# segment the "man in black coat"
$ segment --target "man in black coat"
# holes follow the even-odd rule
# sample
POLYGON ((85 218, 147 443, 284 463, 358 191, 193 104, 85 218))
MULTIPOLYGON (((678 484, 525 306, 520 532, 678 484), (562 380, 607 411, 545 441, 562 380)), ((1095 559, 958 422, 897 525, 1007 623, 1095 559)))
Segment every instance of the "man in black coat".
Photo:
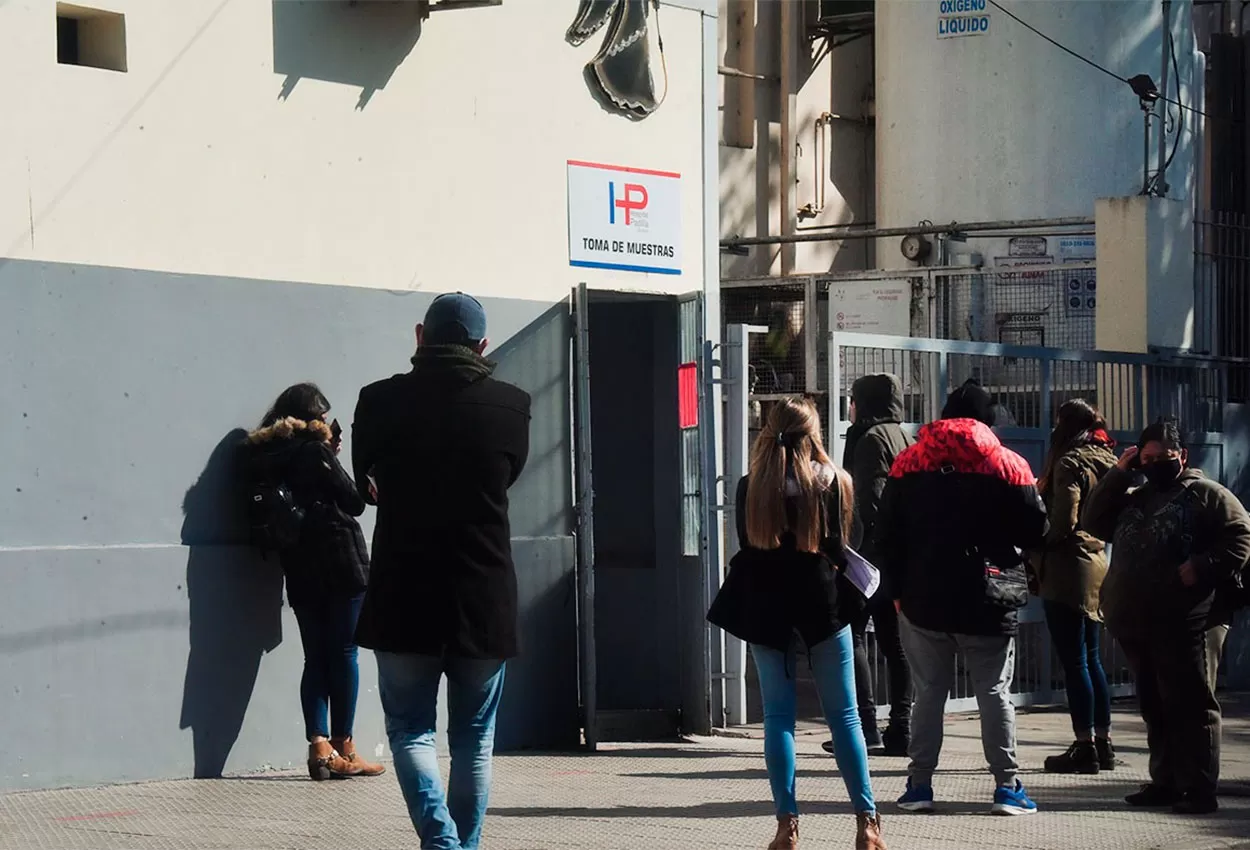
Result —
MULTIPOLYGON (((889 589, 881 587, 851 623, 855 657, 855 680, 859 711, 869 752, 893 756, 906 756, 909 744, 912 697, 911 676, 900 639, 898 618, 889 589), (877 650, 886 660, 891 708, 888 728, 883 736, 877 724, 872 671, 866 647, 867 624, 871 618, 874 624, 877 650)), ((853 477, 856 526, 862 530, 862 539, 851 542, 869 562, 876 564, 877 556, 873 539, 879 506, 894 460, 913 441, 903 430, 903 395, 901 380, 890 373, 863 375, 852 384, 851 426, 845 437, 842 465, 853 477)), ((833 752, 833 741, 824 744, 826 751, 833 752)))
POLYGON ((481 356, 487 345, 485 311, 477 300, 460 292, 436 297, 416 331, 418 346, 411 371, 363 388, 353 424, 353 467, 361 493, 378 509, 372 553, 374 563, 357 633, 358 644, 376 651, 380 692, 398 779, 423 847, 477 849, 487 803, 496 714, 502 692, 506 660, 517 655, 517 589, 510 544, 508 491, 524 467, 528 452, 530 398, 523 390, 490 377, 495 364, 481 356), (443 795, 435 749, 436 699, 442 676, 448 677, 449 741, 452 763, 447 796, 443 795))

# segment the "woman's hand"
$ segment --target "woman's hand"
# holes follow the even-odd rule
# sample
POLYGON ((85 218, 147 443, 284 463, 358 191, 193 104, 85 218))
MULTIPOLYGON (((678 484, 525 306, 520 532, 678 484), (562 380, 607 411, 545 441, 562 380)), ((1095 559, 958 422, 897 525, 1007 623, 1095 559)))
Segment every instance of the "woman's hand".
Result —
POLYGON ((1117 468, 1125 472, 1133 470, 1137 464, 1136 460, 1139 452, 1138 446, 1134 445, 1128 447, 1120 458, 1117 463, 1117 468))

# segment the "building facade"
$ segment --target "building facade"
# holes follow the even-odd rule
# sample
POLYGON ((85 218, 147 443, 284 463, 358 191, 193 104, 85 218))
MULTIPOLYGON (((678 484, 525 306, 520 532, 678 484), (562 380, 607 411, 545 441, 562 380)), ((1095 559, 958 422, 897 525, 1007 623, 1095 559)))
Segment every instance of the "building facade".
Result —
MULTIPOLYGON (((567 591, 574 570, 569 292, 580 283, 605 291, 702 295, 708 327, 718 329, 715 192, 716 8, 699 0, 619 4, 646 15, 652 102, 630 117, 593 82, 596 50, 629 23, 614 21, 579 47, 568 34, 576 4, 314 0, 109 0, 101 9, 36 0, 0 5, 0 186, 0 446, 0 567, 12 605, 0 624, 0 668, 10 685, 0 700, 10 731, 0 749, 0 790, 218 773, 301 761, 300 644, 275 566, 252 557, 223 518, 223 466, 240 428, 254 426, 279 390, 302 379, 319 382, 346 427, 359 386, 407 368, 415 325, 436 293, 459 290, 479 295, 487 308, 497 373, 533 394, 531 465, 514 490, 513 519, 527 653, 514 667, 500 726, 501 746, 575 746, 580 734, 575 612, 567 591), (636 171, 662 174, 667 195, 651 192, 652 242, 675 246, 668 261, 571 264, 571 244, 597 232, 584 215, 586 169, 603 166, 601 188, 636 171)), ((359 742, 382 755, 384 738, 371 660, 363 656, 359 742)), ((621 195, 637 217, 641 198, 621 195)))

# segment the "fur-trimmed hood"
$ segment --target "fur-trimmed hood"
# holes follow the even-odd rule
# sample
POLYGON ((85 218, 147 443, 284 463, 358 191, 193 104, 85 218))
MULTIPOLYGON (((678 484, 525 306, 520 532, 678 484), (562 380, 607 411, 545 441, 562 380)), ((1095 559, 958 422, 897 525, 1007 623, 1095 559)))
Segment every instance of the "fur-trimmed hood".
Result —
POLYGON ((250 445, 260 445, 280 440, 299 439, 329 443, 333 440, 329 425, 319 420, 306 421, 293 417, 286 417, 268 426, 260 428, 249 433, 245 442, 250 445))

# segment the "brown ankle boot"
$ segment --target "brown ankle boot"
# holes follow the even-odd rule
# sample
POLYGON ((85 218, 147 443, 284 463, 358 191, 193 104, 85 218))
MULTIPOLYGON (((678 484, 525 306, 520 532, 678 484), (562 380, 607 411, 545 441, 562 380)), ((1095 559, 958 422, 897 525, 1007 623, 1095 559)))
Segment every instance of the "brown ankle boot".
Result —
POLYGON ((857 816, 857 830, 855 850, 888 850, 886 845, 882 838, 880 816, 875 813, 859 812, 857 816))
POLYGON ((349 737, 342 739, 332 739, 331 743, 333 747, 340 755, 346 766, 345 776, 364 776, 368 777, 382 775, 385 771, 384 766, 365 761, 359 754, 354 745, 353 739, 349 737))
POLYGON ((768 845, 767 850, 797 850, 798 844, 798 819, 796 815, 782 815, 777 817, 778 823, 775 839, 768 845))
POLYGON ((323 739, 309 743, 308 766, 310 778, 316 781, 323 781, 335 778, 341 778, 350 774, 351 765, 339 754, 328 740, 323 739))

